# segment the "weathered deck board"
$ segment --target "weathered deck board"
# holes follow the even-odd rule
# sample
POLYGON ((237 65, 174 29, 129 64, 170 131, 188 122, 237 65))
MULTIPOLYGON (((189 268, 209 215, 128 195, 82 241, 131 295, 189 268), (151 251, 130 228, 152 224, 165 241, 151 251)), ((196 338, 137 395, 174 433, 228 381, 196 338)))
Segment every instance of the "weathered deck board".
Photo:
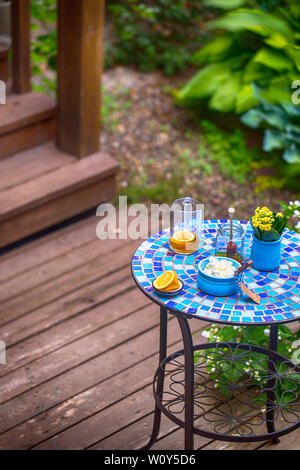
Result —
MULTIPOLYGON (((137 449, 145 445, 151 432, 153 416, 152 377, 157 366, 159 309, 136 289, 131 278, 129 266, 131 255, 139 241, 116 240, 98 241, 95 236, 97 217, 92 217, 55 232, 6 254, 0 258, 0 335, 7 343, 7 365, 0 368, 0 449, 137 449)), ((300 430, 281 439, 279 446, 271 446, 265 443, 235 444, 214 441, 195 436, 195 449, 299 449, 300 430)), ((153 449, 183 449, 183 431, 163 416, 160 438, 153 449)), ((170 353, 182 347, 181 336, 176 320, 169 315, 168 348, 170 353)), ((197 343, 206 341, 200 332, 206 324, 197 320, 190 322, 197 343)))
MULTIPOLYGON (((102 254, 94 255, 91 262, 84 264, 84 260, 80 260, 80 266, 66 271, 60 276, 50 277, 50 280, 44 282, 33 289, 27 290, 20 295, 16 295, 8 299, 0 304, 0 325, 3 325, 14 319, 19 317, 50 303, 79 288, 116 271, 128 265, 131 256, 131 252, 137 244, 135 243, 122 244, 119 240, 114 241, 116 244, 110 244, 108 239, 106 248, 103 244, 102 254), (32 295, 35 290, 38 290, 38 295, 32 295)), ((19 289, 22 290, 22 285, 19 289)))

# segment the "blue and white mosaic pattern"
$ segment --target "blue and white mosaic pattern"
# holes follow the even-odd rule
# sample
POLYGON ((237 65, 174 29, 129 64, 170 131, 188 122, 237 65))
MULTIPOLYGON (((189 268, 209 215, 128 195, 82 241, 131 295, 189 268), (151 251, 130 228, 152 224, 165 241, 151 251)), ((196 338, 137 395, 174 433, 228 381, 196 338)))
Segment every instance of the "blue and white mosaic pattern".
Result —
MULTIPOLYGON (((198 289, 196 283, 198 262, 214 253, 215 239, 218 228, 221 223, 228 222, 224 220, 204 221, 203 239, 200 250, 192 255, 181 255, 173 253, 169 248, 169 231, 166 230, 152 236, 143 242, 135 252, 132 261, 132 268, 134 277, 138 285, 158 303, 163 304, 169 309, 187 313, 192 316, 214 322, 230 322, 240 324, 268 324, 276 322, 285 322, 300 319, 300 235, 288 230, 284 232, 282 239, 281 264, 278 270, 271 272, 262 272, 252 269, 245 272, 243 282, 260 296, 261 304, 257 305, 249 298, 241 294, 228 297, 216 297, 205 294, 198 289), (180 278, 184 283, 184 288, 178 295, 170 299, 155 292, 152 287, 152 281, 166 270, 175 270, 180 278)), ((249 258, 252 240, 252 229, 249 223, 242 221, 245 229, 245 258, 249 258)))

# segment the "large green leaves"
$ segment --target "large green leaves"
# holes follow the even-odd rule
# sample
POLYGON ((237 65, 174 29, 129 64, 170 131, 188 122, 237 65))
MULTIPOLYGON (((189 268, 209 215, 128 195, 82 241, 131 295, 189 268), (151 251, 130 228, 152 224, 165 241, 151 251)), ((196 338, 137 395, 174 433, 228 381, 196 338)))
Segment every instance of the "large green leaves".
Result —
POLYGON ((229 112, 235 109, 237 95, 241 87, 241 72, 236 72, 231 74, 230 80, 226 80, 223 84, 216 89, 209 103, 211 109, 224 112, 229 112))
POLYGON ((264 37, 271 37, 275 34, 281 34, 291 45, 294 41, 294 36, 293 31, 289 26, 287 22, 273 14, 260 11, 261 10, 239 9, 238 10, 232 11, 222 17, 215 20, 210 23, 210 28, 214 29, 217 28, 233 32, 250 31, 264 37))
POLYGON ((294 62, 299 72, 300 70, 300 46, 292 45, 287 45, 285 49, 285 50, 287 54, 294 62))
POLYGON ((284 9, 281 2, 276 0, 267 0, 263 2, 254 2, 234 0, 206 0, 206 5, 231 10, 209 24, 209 28, 218 30, 217 35, 193 57, 194 64, 204 66, 178 94, 180 100, 198 103, 197 100, 206 99, 209 107, 220 112, 235 112, 242 115, 242 122, 252 128, 261 128, 265 130, 263 149, 268 152, 282 150, 285 161, 291 163, 300 163, 300 108, 291 103, 291 84, 299 78, 300 62, 300 8, 296 1, 286 0, 284 9), (248 4, 260 6, 251 8, 239 8, 248 4))
POLYGON ((268 45, 277 49, 282 49, 288 45, 289 44, 285 36, 277 32, 275 32, 272 34, 266 39, 263 41, 268 45))
POLYGON ((208 44, 203 47, 192 56, 192 62, 199 66, 205 63, 216 62, 225 58, 227 58, 234 42, 233 38, 230 36, 220 36, 211 40, 208 44))
POLYGON ((263 124, 267 124, 278 129, 283 130, 285 129, 286 121, 286 116, 283 110, 279 107, 273 106, 275 107, 268 107, 264 106, 266 107, 261 107, 249 110, 248 112, 241 117, 242 122, 246 125, 253 128, 258 128, 263 124))
MULTIPOLYGON (((264 135, 263 146, 263 150, 269 152, 274 150, 283 149, 282 157, 288 164, 300 164, 300 109, 289 102, 283 102, 281 106, 277 106, 271 105, 262 100, 260 106, 250 110, 241 117, 241 121, 246 125, 252 128, 266 128, 264 135)), ((255 94, 259 97, 259 92, 256 90, 255 94)))
POLYGON ((287 163, 292 164, 300 163, 300 146, 297 146, 296 144, 292 144, 287 148, 286 148, 283 154, 283 158, 287 163))
POLYGON ((252 84, 243 84, 238 90, 236 98, 235 111, 239 114, 244 112, 257 105, 259 102, 255 96, 254 97, 253 86, 252 84))
POLYGON ((263 47, 257 52, 253 58, 253 61, 274 70, 279 71, 292 70, 294 66, 293 62, 288 58, 284 52, 274 49, 263 47))
POLYGON ((279 149, 284 148, 286 141, 285 137, 283 133, 279 131, 268 129, 265 132, 264 136, 263 145, 263 150, 269 152, 275 149, 279 149))
POLYGON ((198 72, 194 76, 184 87, 183 89, 178 92, 177 98, 179 101, 183 101, 196 100, 209 97, 224 83, 230 81, 231 77, 231 71, 227 63, 221 63, 209 65, 198 72))
POLYGON ((204 0, 204 5, 210 7, 214 7, 219 8, 226 9, 230 10, 231 9, 237 8, 245 4, 245 0, 204 0))

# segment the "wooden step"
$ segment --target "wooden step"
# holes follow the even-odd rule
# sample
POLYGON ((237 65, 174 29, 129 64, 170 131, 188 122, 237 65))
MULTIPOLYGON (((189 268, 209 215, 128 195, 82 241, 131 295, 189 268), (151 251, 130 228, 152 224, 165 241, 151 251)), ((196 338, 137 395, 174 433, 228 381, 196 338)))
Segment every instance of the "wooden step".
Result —
POLYGON ((0 45, 0 80, 7 82, 9 77, 9 50, 5 45, 1 44, 0 45))
POLYGON ((102 202, 111 200, 115 193, 115 178, 118 168, 117 162, 107 155, 99 152, 83 159, 79 160, 57 149, 54 144, 50 143, 27 151, 0 162, 0 172, 2 179, 0 186, 0 247, 6 246, 23 238, 83 212, 96 206, 102 202))
POLYGON ((56 107, 55 100, 51 97, 47 95, 34 92, 30 92, 22 95, 12 94, 7 96, 7 104, 0 107, 0 159, 2 159, 22 151, 44 143, 54 138, 55 132, 55 119, 56 107))

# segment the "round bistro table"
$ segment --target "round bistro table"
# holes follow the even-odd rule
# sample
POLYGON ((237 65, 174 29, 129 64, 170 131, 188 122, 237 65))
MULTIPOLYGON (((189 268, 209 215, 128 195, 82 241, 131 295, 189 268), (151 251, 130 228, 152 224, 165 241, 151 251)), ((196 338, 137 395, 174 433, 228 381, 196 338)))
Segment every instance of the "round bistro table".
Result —
MULTIPOLYGON (((132 260, 132 272, 134 280, 143 293, 160 307, 160 339, 159 364, 154 376, 153 385, 155 404, 153 429, 150 441, 143 449, 148 449, 156 442, 159 432, 162 412, 175 423, 185 429, 185 450, 194 450, 194 433, 211 439, 239 442, 266 441, 278 442, 279 437, 300 427, 300 406, 298 394, 300 387, 300 368, 277 352, 278 324, 300 320, 300 235, 285 229, 282 239, 281 264, 277 271, 265 272, 250 269, 244 273, 244 281, 261 299, 260 306, 242 294, 226 297, 214 297, 201 292, 196 286, 197 266, 200 260, 214 254, 214 242, 219 225, 228 220, 207 220, 203 226, 203 239, 199 251, 191 255, 176 254, 169 249, 169 230, 162 231, 145 240, 134 253, 132 260), (263 325, 270 329, 270 340, 269 349, 247 344, 217 342, 194 345, 189 324, 190 318, 239 327, 263 325), (169 298, 155 292, 151 282, 163 272, 170 269, 175 270, 185 286, 175 297, 169 298), (182 333, 183 349, 167 356, 167 316, 168 312, 177 318, 182 333)), ((242 221, 245 231, 245 259, 249 258, 253 230, 248 222, 242 221)))

